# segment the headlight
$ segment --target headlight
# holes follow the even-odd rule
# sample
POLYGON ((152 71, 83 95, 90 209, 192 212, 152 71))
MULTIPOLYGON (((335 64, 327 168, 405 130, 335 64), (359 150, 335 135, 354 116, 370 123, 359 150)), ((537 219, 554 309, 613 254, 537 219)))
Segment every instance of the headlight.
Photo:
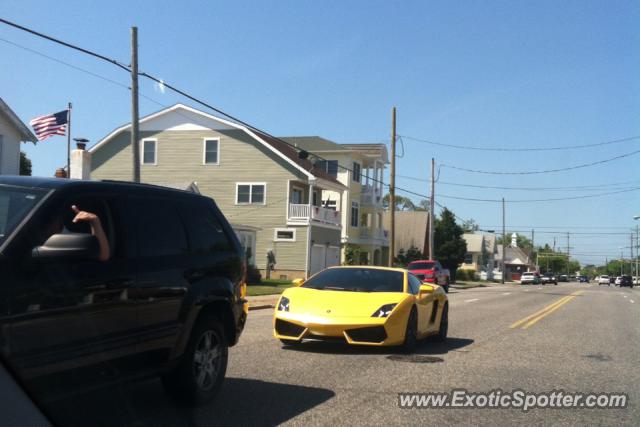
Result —
POLYGON ((278 306, 277 310, 280 311, 284 311, 288 312, 289 311, 289 307, 290 301, 287 297, 283 296, 282 296, 278 304, 278 306))
POLYGON ((372 317, 379 317, 383 318, 388 317, 397 304, 398 303, 395 303, 391 304, 387 304, 382 306, 372 314, 372 317))

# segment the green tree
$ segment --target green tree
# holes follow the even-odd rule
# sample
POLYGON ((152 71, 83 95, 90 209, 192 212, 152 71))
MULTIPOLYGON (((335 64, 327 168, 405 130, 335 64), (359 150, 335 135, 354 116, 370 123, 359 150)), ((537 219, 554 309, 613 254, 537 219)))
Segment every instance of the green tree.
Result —
MULTIPOLYGON (((416 210, 416 206, 410 198, 397 195, 396 194, 395 199, 396 211, 412 211, 416 210)), ((390 200, 390 194, 386 194, 383 199, 382 203, 385 210, 389 210, 390 200)))
POLYGON ((424 256, 420 250, 416 247, 412 245, 406 252, 403 248, 399 250, 398 255, 394 261, 401 266, 406 267, 410 262, 422 259, 424 259, 424 256))
POLYGON ((434 230, 434 251, 437 259, 445 268, 449 269, 451 277, 451 281, 454 282, 457 268, 464 260, 467 249, 466 242, 462 237, 463 232, 462 228, 456 223, 454 213, 445 207, 441 214, 440 218, 436 219, 434 230))
POLYGON ((463 230, 463 232, 467 233, 471 233, 479 230, 480 228, 478 224, 476 223, 474 219, 464 220, 461 226, 463 230))
POLYGON ((423 199, 419 201, 415 208, 416 211, 429 211, 430 209, 430 201, 427 199, 423 199))
POLYGON ((21 151, 20 154, 20 169, 19 174, 25 176, 31 176, 32 174, 32 164, 31 160, 27 157, 26 153, 21 151))
POLYGON ((345 246, 345 265, 358 265, 359 261, 360 253, 360 247, 357 245, 347 243, 345 246))

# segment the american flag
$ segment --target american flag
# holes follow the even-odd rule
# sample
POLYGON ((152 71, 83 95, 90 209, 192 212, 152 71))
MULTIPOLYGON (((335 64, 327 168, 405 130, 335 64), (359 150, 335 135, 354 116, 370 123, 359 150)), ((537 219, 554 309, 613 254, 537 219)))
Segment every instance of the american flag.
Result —
POLYGON ((68 118, 68 109, 60 112, 52 114, 37 117, 31 120, 30 123, 34 130, 38 140, 41 141, 53 135, 65 135, 66 133, 68 118))

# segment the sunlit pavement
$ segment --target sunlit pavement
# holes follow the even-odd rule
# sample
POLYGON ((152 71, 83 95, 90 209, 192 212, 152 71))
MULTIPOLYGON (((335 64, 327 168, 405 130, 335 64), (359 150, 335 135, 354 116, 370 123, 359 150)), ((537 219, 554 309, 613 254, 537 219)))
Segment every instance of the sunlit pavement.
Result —
MULTIPOLYGON (((226 382, 216 402, 197 409, 182 408, 166 397, 158 380, 148 381, 119 389, 116 394, 127 401, 126 407, 103 405, 101 422, 146 426, 273 425, 284 423, 295 425, 404 425, 408 424, 439 425, 513 425, 517 423, 560 425, 639 425, 640 414, 640 290, 593 284, 562 283, 557 286, 524 286, 504 285, 451 291, 449 339, 445 345, 428 341, 421 344, 416 353, 419 357, 406 357, 392 350, 350 347, 341 344, 309 343, 294 347, 285 347, 271 335, 271 310, 252 311, 240 343, 231 350, 226 382), (630 396, 627 409, 534 409, 526 412, 516 409, 398 409, 398 392, 450 391, 459 388, 481 391, 522 389, 529 392, 560 390, 580 392, 624 392, 630 396)), ((114 396, 103 391, 104 398, 114 400, 114 396)))

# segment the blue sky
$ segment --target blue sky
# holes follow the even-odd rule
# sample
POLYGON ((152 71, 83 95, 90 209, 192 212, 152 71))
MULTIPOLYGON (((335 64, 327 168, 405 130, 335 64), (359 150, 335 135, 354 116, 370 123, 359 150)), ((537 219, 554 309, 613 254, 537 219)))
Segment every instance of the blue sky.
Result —
MULTIPOLYGON (((3 0, 2 17, 129 63, 130 25, 139 26, 140 67, 275 135, 318 135, 343 143, 389 141, 391 106, 398 106, 398 134, 449 144, 497 147, 549 147, 596 143, 640 135, 640 25, 640 3, 629 1, 466 1, 454 2, 390 1, 150 2, 92 2, 80 1, 50 2, 3 0)), ((95 142, 130 119, 129 92, 124 88, 23 49, 31 49, 127 86, 129 77, 119 69, 5 26, 0 26, 2 96, 25 122, 35 116, 64 109, 68 101, 74 102, 73 136, 84 136, 95 142)), ((640 213, 638 191, 604 197, 551 202, 507 204, 507 228, 529 232, 535 226, 537 242, 551 242, 565 232, 616 232, 620 235, 573 235, 571 245, 583 263, 619 256, 621 246, 630 246, 628 233, 635 224, 631 216, 640 213)), ((640 154, 601 165, 561 173, 521 176, 492 176, 441 168, 440 182, 521 187, 566 187, 626 183, 593 190, 534 191, 483 189, 438 184, 437 195, 494 199, 537 199, 578 196, 635 187, 640 180, 640 154)), ((431 156, 439 163, 473 169, 516 171, 559 168, 613 157, 639 150, 640 140, 587 149, 533 152, 480 152, 435 146, 404 138, 405 156, 398 159, 398 174, 427 179, 431 156)), ((49 176, 65 162, 65 138, 57 137, 24 149, 34 163, 34 174, 49 176)), ((473 218, 486 229, 501 224, 501 204, 437 198, 462 218, 473 218)), ((141 97, 141 115, 185 99, 161 92, 150 82, 141 82, 141 93, 156 102, 141 97)), ((427 183, 398 177, 398 186, 427 195, 427 183)), ((557 246, 567 246, 564 236, 557 246)))

